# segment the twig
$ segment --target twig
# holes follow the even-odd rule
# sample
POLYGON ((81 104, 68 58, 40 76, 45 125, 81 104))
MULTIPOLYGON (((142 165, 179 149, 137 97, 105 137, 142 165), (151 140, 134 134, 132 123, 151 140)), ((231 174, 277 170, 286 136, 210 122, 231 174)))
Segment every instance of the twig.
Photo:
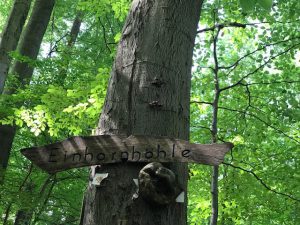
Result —
POLYGON ((102 28, 102 30, 104 42, 106 46, 106 47, 111 54, 111 50, 107 41, 106 32, 106 30, 104 24, 102 23, 100 18, 98 18, 100 24, 102 28))
POLYGON ((48 54, 48 57, 51 57, 52 53, 59 51, 57 49, 59 42, 63 40, 64 38, 68 36, 68 33, 65 34, 57 40, 53 43, 55 44, 51 44, 52 48, 51 46, 48 54))
POLYGON ((204 104, 213 105, 213 103, 204 101, 192 101, 189 103, 194 104, 192 103, 200 104, 204 104))
POLYGON ((197 31, 197 33, 200 33, 209 31, 213 31, 217 28, 219 30, 220 30, 226 27, 231 27, 246 28, 246 24, 244 24, 236 22, 231 22, 227 23, 217 24, 212 27, 208 28, 205 28, 197 31))

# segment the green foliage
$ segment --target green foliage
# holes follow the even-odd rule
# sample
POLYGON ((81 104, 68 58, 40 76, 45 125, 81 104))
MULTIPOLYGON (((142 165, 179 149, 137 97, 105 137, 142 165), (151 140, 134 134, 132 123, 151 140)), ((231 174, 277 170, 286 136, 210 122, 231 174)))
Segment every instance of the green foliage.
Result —
MULTIPOLYGON (((220 93, 218 119, 218 138, 220 142, 227 141, 233 142, 235 147, 226 157, 224 165, 220 166, 219 183, 219 223, 226 225, 236 224, 251 225, 279 224, 296 225, 300 219, 300 202, 294 200, 300 198, 299 156, 300 130, 299 91, 300 53, 299 18, 300 2, 296 0, 287 1, 273 0, 220 0, 204 2, 199 29, 213 28, 206 32, 199 32, 195 46, 192 82, 190 126, 192 142, 203 143, 211 143, 212 102, 215 96, 214 74, 212 69, 216 67, 213 49, 213 41, 218 29, 222 26, 217 41, 218 77, 220 88, 225 90, 220 93)), ((8 215, 8 224, 13 224, 16 212, 22 208, 33 212, 32 224, 78 224, 82 198, 87 182, 87 169, 69 171, 50 176, 33 167, 18 151, 22 148, 48 144, 75 135, 91 135, 96 126, 105 96, 109 74, 116 48, 116 43, 120 40, 122 24, 125 19, 130 1, 98 1, 92 0, 78 1, 62 0, 57 2, 48 30, 43 42, 43 48, 38 60, 33 61, 14 52, 10 54, 14 59, 28 62, 35 67, 34 76, 29 85, 25 87, 21 86, 16 76, 11 73, 5 87, 18 90, 14 95, 1 95, 0 100, 0 124, 16 124, 18 129, 10 159, 5 182, 0 189, 0 216, 8 215), (70 48, 67 44, 72 23, 79 10, 84 14, 81 31, 74 46, 70 48)), ((211 213, 210 180, 211 167, 192 164, 190 168, 188 221, 190 225, 209 224, 211 213)), ((7 0, 0 2, 0 28, 2 28, 12 2, 7 0)))
MULTIPOLYGON (((270 14, 265 13, 272 5, 270 1, 253 3, 255 1, 240 1, 244 10, 241 12, 235 1, 218 1, 206 3, 202 12, 201 27, 211 27, 215 24, 224 24, 217 39, 217 66, 214 58, 213 41, 217 32, 218 26, 212 31, 200 32, 195 48, 192 84, 192 92, 191 119, 191 137, 193 141, 200 143, 209 143, 211 139, 210 129, 211 125, 213 108, 211 104, 214 98, 214 68, 218 67, 218 79, 221 90, 219 102, 218 125, 218 140, 234 142, 235 146, 231 153, 227 155, 225 160, 227 164, 220 167, 219 183, 219 224, 297 224, 299 220, 300 181, 297 173, 299 162, 299 129, 300 113, 299 108, 300 100, 299 96, 300 84, 299 75, 300 69, 298 61, 299 57, 300 38, 297 29, 299 14, 295 17, 294 8, 299 9, 298 1, 275 1, 270 14), (234 22, 246 26, 237 26, 234 22), (259 4, 264 8, 258 8, 259 4), (245 18, 245 10, 248 14, 245 18)), ((191 177, 189 185, 189 224, 209 224, 210 214, 210 168, 194 164, 191 168, 191 177)))
POLYGON ((244 12, 248 12, 254 10, 256 2, 256 0, 240 0, 240 3, 242 8, 244 12))
POLYGON ((254 7, 259 7, 268 11, 272 9, 271 8, 273 4, 273 0, 240 0, 240 4, 242 8, 245 13, 253 11, 256 8, 254 7))
POLYGON ((116 46, 115 36, 120 32, 124 18, 124 9, 128 8, 125 1, 115 2, 104 12, 99 10, 96 15, 94 10, 86 10, 76 6, 77 1, 62 0, 57 2, 51 21, 44 39, 39 58, 33 61, 14 52, 10 54, 13 59, 26 62, 35 67, 35 72, 29 86, 21 86, 16 75, 10 74, 6 84, 7 89, 13 88, 17 91, 14 95, 0 95, 0 124, 15 124, 18 128, 4 183, 0 189, 0 224, 6 215, 8 215, 7 224, 13 224, 17 210, 27 210, 33 212, 31 224, 78 224, 81 208, 82 197, 85 190, 88 178, 87 169, 69 171, 52 176, 47 175, 31 165, 18 151, 22 148, 48 144, 75 135, 91 135, 97 124, 106 93, 107 84, 116 46), (80 33, 73 47, 68 46, 68 35, 75 17, 80 8, 84 15, 80 33))
POLYGON ((104 14, 113 12, 112 13, 114 14, 114 18, 118 19, 121 23, 126 18, 129 7, 129 5, 131 1, 127 0, 112 1, 108 0, 94 1, 96 0, 85 0, 87 1, 82 1, 78 6, 79 9, 92 12, 97 16, 101 16, 104 14))
POLYGON ((2 0, 0 3, 0 33, 2 33, 2 29, 4 29, 4 24, 5 26, 6 19, 8 16, 10 12, 11 6, 12 8, 13 1, 11 0, 2 0))

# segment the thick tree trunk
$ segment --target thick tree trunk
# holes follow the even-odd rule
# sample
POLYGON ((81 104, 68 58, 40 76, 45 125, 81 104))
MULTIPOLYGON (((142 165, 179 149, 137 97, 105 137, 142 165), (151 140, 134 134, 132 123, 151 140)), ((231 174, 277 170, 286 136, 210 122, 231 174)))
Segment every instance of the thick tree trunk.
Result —
MULTIPOLYGON (((34 60, 36 59, 40 48, 41 43, 49 22, 52 11, 54 6, 55 0, 36 0, 33 9, 31 16, 25 30, 22 33, 21 39, 18 45, 18 50, 21 55, 26 56, 34 60)), ((7 166, 12 145, 16 130, 14 126, 0 125, 0 184, 4 176, 4 172, 7 166)), ((13 74, 17 74, 20 82, 22 85, 28 84, 33 73, 34 68, 27 63, 18 61, 16 61, 12 67, 11 72, 13 74)), ((7 89, 9 90, 4 90, 4 94, 12 94, 16 91, 13 89, 7 89)))
POLYGON ((31 0, 14 0, 14 4, 7 22, 3 32, 2 31, 0 46, 0 94, 2 94, 7 76, 10 64, 10 60, 9 53, 10 52, 15 50, 19 40, 20 36, 30 8, 31 0))
MULTIPOLYGON (((202 0, 134 0, 128 17, 123 30, 115 61, 103 111, 100 118, 97 134, 122 134, 126 135, 137 134, 174 137, 189 140, 189 104, 192 55, 202 0)), ((154 225, 186 225, 186 204, 175 203, 165 206, 153 206, 144 201, 141 197, 133 198, 136 188, 133 179, 138 177, 139 172, 145 164, 136 164, 125 163, 121 164, 106 165, 96 169, 96 172, 109 173, 107 180, 103 180, 103 185, 97 188, 90 183, 85 198, 83 224, 88 225, 154 225)), ((167 165, 176 174, 181 189, 187 192, 187 165, 178 163, 167 165)))

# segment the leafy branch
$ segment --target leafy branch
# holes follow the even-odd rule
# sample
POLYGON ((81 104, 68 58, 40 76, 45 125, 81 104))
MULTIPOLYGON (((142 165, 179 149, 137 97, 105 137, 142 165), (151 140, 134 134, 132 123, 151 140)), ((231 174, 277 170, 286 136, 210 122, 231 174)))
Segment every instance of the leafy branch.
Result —
POLYGON ((271 128, 277 132, 299 144, 300 144, 300 141, 299 141, 296 139, 290 136, 283 131, 273 125, 269 123, 252 113, 250 113, 245 110, 241 110, 233 109, 225 107, 223 107, 219 106, 219 109, 222 109, 234 112, 242 113, 241 114, 250 116, 258 120, 266 125, 266 126, 271 128))
POLYGON ((250 174, 257 180, 268 190, 274 193, 282 196, 287 197, 295 201, 296 201, 300 202, 300 199, 298 199, 289 194, 284 193, 277 191, 274 189, 273 189, 266 184, 256 173, 251 170, 248 170, 243 168, 239 166, 235 166, 235 165, 229 163, 223 162, 223 164, 234 168, 237 169, 241 170, 250 174))
POLYGON ((229 23, 225 23, 217 24, 209 28, 205 28, 197 31, 197 33, 201 33, 209 31, 214 31, 216 29, 220 30, 226 27, 231 27, 246 28, 246 24, 244 24, 236 22, 227 22, 229 23))
MULTIPOLYGON (((243 110, 233 109, 221 106, 218 106, 219 109, 221 109, 229 111, 235 112, 252 117, 256 119, 264 124, 268 127, 272 128, 272 129, 288 138, 293 141, 300 144, 300 141, 290 136, 283 131, 271 124, 262 119, 256 115, 247 111, 248 110, 243 110)), ((210 102, 200 101, 191 101, 191 104, 195 103, 196 104, 203 104, 212 105, 214 104, 210 102)), ((251 106, 252 108, 251 104, 250 106, 245 109, 247 109, 251 106)))
MULTIPOLYGON (((269 63, 274 59, 290 51, 295 48, 295 47, 300 45, 300 43, 296 43, 298 44, 293 45, 285 50, 271 57, 266 61, 254 70, 251 72, 245 75, 241 78, 237 82, 233 84, 220 89, 220 92, 230 89, 242 84, 242 81, 251 75, 255 74, 257 72, 269 63)), ((227 75, 233 70, 236 68, 234 67, 227 75)))
POLYGON ((300 20, 295 20, 293 21, 289 21, 285 22, 279 21, 270 22, 266 21, 265 22, 249 23, 230 22, 228 22, 217 24, 211 27, 206 28, 198 30, 197 32, 198 34, 201 33, 211 31, 213 31, 217 29, 221 29, 230 27, 241 28, 245 29, 248 26, 255 26, 263 24, 272 24, 276 23, 283 24, 296 23, 300 21, 300 20))
POLYGON ((240 62, 251 55, 252 55, 260 51, 264 50, 268 47, 275 46, 281 44, 286 43, 290 41, 300 39, 300 36, 295 36, 297 37, 288 38, 290 39, 282 40, 277 42, 265 44, 265 45, 256 49, 251 52, 248 53, 241 57, 235 62, 229 66, 220 66, 219 69, 229 69, 233 67, 235 68, 240 62))

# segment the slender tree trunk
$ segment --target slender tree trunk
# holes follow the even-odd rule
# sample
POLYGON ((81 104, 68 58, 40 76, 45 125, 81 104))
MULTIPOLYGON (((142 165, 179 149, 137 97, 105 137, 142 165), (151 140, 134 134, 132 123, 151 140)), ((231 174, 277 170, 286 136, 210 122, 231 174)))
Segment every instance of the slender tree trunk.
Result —
POLYGON ((218 182, 219 170, 219 166, 213 166, 212 171, 211 185, 212 203, 212 213, 210 223, 210 225, 215 225, 217 224, 218 216, 218 182))
POLYGON ((2 31, 0 46, 0 94, 2 94, 7 76, 11 60, 9 56, 9 52, 14 51, 16 48, 25 22, 31 5, 31 0, 15 0, 7 22, 3 32, 2 31))
MULTIPOLYGON (((105 103, 99 122, 97 134, 122 134, 126 135, 137 134, 174 137, 189 140, 189 104, 192 55, 202 0, 134 0, 128 17, 123 30, 112 72, 105 103)), ((184 204, 175 203, 165 206, 152 206, 139 197, 137 199, 133 197, 136 187, 132 179, 137 178, 140 169, 146 164, 130 163, 106 165, 96 169, 96 172, 109 172, 108 178, 104 182, 102 187, 97 188, 90 183, 85 197, 84 212, 82 224, 89 225, 181 225, 186 224, 186 199, 184 204)), ((183 163, 176 163, 167 165, 177 176, 180 187, 187 193, 187 165, 183 163)))
MULTIPOLYGON (((67 43, 67 47, 65 51, 64 51, 62 55, 67 55, 71 53, 72 49, 75 44, 80 31, 81 23, 82 23, 83 15, 84 15, 82 11, 78 11, 72 25, 71 30, 69 34, 69 38, 67 43)), ((62 84, 63 84, 67 76, 68 68, 70 63, 70 59, 68 56, 64 67, 61 68, 59 72, 59 76, 58 81, 62 84)))
POLYGON ((9 205, 7 206, 4 214, 3 225, 7 225, 8 220, 11 208, 12 204, 13 203, 9 203, 9 205))
MULTIPOLYGON (((31 16, 25 30, 22 33, 21 39, 18 45, 18 50, 21 55, 26 56, 34 60, 36 59, 38 54, 43 37, 47 28, 52 11, 54 6, 55 0, 36 0, 33 8, 31 16)), ((15 126, 5 125, 0 125, 0 183, 3 179, 5 170, 7 166, 12 145, 16 130, 15 126)), ((22 85, 28 84, 33 73, 34 68, 27 63, 18 61, 16 61, 13 66, 11 70, 11 74, 17 74, 20 82, 22 85)), ((4 90, 4 94, 12 94, 16 91, 13 89, 7 89, 9 90, 4 90)))
MULTIPOLYGON (((217 50, 217 43, 220 32, 220 27, 214 37, 213 43, 213 47, 214 65, 215 63, 214 70, 214 84, 215 88, 214 92, 215 94, 213 104, 212 124, 211 128, 212 138, 212 143, 217 143, 218 139, 218 111, 220 95, 219 76, 218 71, 219 73, 219 68, 217 50)), ((218 204, 218 182, 219 170, 219 166, 213 166, 212 171, 211 187, 212 205, 212 212, 211 216, 210 225, 217 225, 218 217, 218 213, 219 209, 218 204)))
MULTIPOLYGON (((16 212, 15 220, 14 225, 30 225, 33 214, 33 208, 32 201, 31 203, 30 201, 23 205, 23 207, 16 212)), ((29 196, 33 196, 34 184, 33 185, 32 181, 30 181, 23 185, 25 187, 20 190, 21 191, 29 196)))
MULTIPOLYGON (((30 166, 26 175, 23 181, 18 189, 19 192, 22 191, 22 190, 25 186, 32 172, 33 166, 33 164, 30 164, 30 166)), ((11 208, 12 208, 13 202, 13 201, 9 203, 6 209, 4 214, 3 225, 7 225, 8 224, 8 220, 11 208)))
POLYGON ((78 11, 74 20, 72 26, 70 33, 68 42, 67 46, 71 48, 72 47, 73 47, 76 41, 79 34, 82 21, 83 15, 84 15, 82 11, 78 11))
POLYGON ((14 224, 15 225, 30 225, 31 217, 32 219, 32 212, 28 212, 27 210, 18 210, 18 212, 16 214, 16 218, 14 224))

